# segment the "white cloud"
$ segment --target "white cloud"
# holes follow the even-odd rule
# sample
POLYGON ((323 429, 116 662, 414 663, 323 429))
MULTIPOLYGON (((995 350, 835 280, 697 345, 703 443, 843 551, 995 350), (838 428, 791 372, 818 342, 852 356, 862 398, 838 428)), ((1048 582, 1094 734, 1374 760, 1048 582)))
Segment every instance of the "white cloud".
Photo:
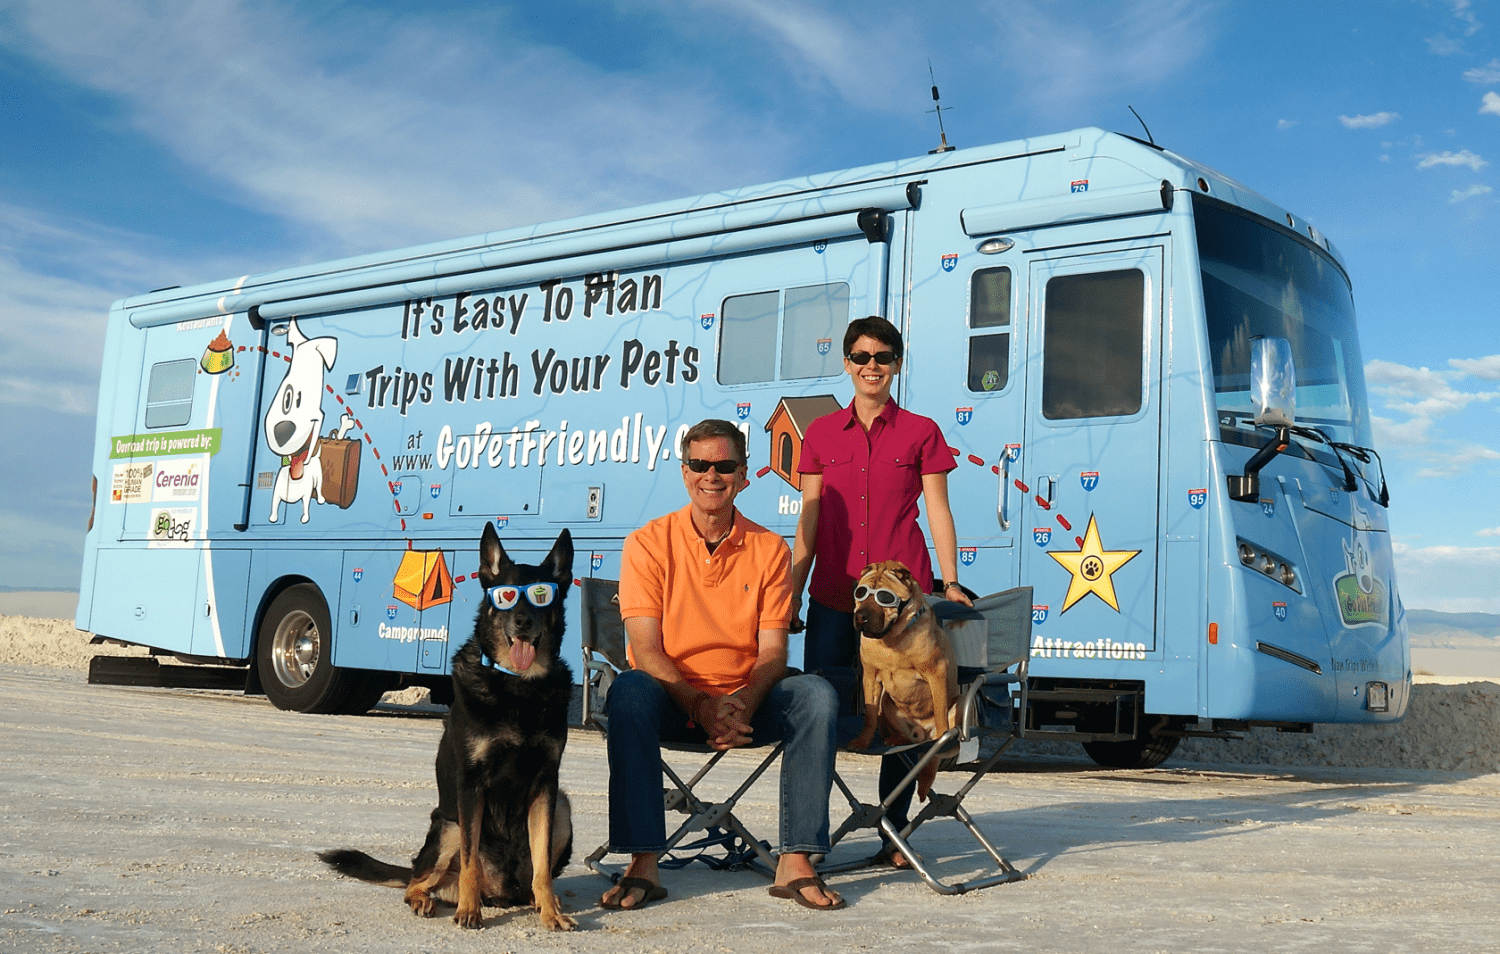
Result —
POLYGON ((1465 201, 1471 198, 1490 193, 1493 191, 1492 187, 1482 184, 1476 184, 1464 190, 1452 190, 1451 195, 1449 200, 1450 204, 1454 204, 1465 201))
POLYGON ((1424 154, 1416 168, 1423 169, 1439 166, 1465 166, 1476 171, 1488 164, 1486 160, 1464 148, 1458 153, 1448 152, 1424 154))
POLYGON ((1292 128, 1298 125, 1300 121, 1283 119, 1279 119, 1277 123, 1277 129, 1284 130, 1292 128))
POLYGON ((1493 91, 1486 93, 1482 99, 1482 105, 1479 111, 1482 114, 1491 114, 1500 116, 1500 95, 1493 91))
POLYGON ((1462 374, 1482 379, 1500 381, 1500 354, 1473 359, 1449 359, 1449 365, 1462 374))
POLYGON ((1195 0, 1137 0, 1090 8, 1090 29, 1079 29, 1076 9, 1034 0, 1008 0, 990 3, 991 24, 974 24, 973 37, 998 51, 1002 73, 1017 85, 1013 97, 1049 122, 1076 123, 1080 113, 1096 115, 1101 97, 1116 105, 1125 91, 1155 88, 1179 75, 1208 50, 1217 36, 1220 7, 1195 0))
POLYGON ((315 17, 296 6, 228 0, 154 3, 94 0, 21 3, 1 44, 117 101, 129 125, 224 184, 246 204, 318 231, 334 254, 463 235, 754 181, 777 163, 791 141, 767 122, 729 121, 710 87, 713 75, 656 77, 606 72, 563 51, 511 41, 502 13, 380 14, 343 4, 315 17))
POLYGON ((1393 547, 1396 579, 1403 604, 1408 608, 1420 608, 1454 612, 1500 612, 1500 594, 1496 593, 1494 582, 1500 575, 1500 547, 1472 547, 1438 546, 1415 548, 1398 543, 1393 547))
POLYGON ((1400 114, 1395 112, 1383 111, 1378 113, 1367 115, 1359 115, 1353 116, 1341 115, 1337 118, 1346 127, 1352 129, 1362 129, 1382 127, 1400 119, 1400 114))
POLYGON ((1473 68, 1464 72, 1463 77, 1470 82, 1483 85, 1488 84, 1500 83, 1500 59, 1492 59, 1486 66, 1473 68))
POLYGON ((1500 527, 1478 529, 1474 534, 1481 537, 1500 537, 1500 527))
POLYGON ((1464 52, 1462 45, 1457 41, 1444 35, 1439 35, 1426 38, 1426 42, 1431 53, 1441 56, 1449 56, 1464 52))
POLYGON ((1372 399, 1372 410, 1389 412, 1371 414, 1378 447, 1385 448, 1391 457, 1404 459, 1416 465, 1415 477, 1422 479, 1449 477, 1467 472, 1479 465, 1500 460, 1500 451, 1472 441, 1470 433, 1457 438, 1441 427, 1440 421, 1463 411, 1471 405, 1500 400, 1500 392, 1461 387, 1471 378, 1500 379, 1500 356, 1477 359, 1452 359, 1453 371, 1414 368, 1387 361, 1374 360, 1365 365, 1367 383, 1372 399))

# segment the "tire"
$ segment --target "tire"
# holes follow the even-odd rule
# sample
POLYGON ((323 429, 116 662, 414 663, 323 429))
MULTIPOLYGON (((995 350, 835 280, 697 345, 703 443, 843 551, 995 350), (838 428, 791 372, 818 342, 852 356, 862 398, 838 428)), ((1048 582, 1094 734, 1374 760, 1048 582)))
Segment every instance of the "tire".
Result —
POLYGON ((1166 760, 1175 750, 1180 740, 1179 736, 1150 735, 1146 737, 1120 742, 1083 742, 1083 749, 1095 763, 1105 768, 1140 769, 1156 767, 1166 760))
POLYGON ((326 603, 315 584, 296 584, 277 595, 267 610, 258 631, 256 650, 257 671, 265 694, 278 709, 319 714, 357 713, 367 711, 381 696, 375 690, 385 683, 385 674, 336 668, 331 659, 333 629, 326 603))

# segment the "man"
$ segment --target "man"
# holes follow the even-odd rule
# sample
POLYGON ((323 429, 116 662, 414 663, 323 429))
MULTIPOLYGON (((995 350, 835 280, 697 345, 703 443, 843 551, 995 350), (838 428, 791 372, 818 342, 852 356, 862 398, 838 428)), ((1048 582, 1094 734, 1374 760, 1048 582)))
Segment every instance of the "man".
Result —
POLYGON ((739 429, 725 420, 706 420, 692 427, 681 440, 682 474, 690 504, 631 533, 624 547, 619 595, 633 669, 616 678, 607 697, 611 849, 633 855, 624 877, 600 899, 604 907, 629 909, 666 897, 656 860, 666 841, 659 745, 662 740, 706 742, 717 750, 785 741, 781 773, 782 843, 772 893, 811 908, 832 910, 845 904, 815 873, 808 855, 829 851, 828 803, 835 756, 836 693, 824 679, 809 674, 786 678, 787 632, 791 615, 790 554, 783 538, 743 517, 733 503, 746 484, 746 441, 739 429))

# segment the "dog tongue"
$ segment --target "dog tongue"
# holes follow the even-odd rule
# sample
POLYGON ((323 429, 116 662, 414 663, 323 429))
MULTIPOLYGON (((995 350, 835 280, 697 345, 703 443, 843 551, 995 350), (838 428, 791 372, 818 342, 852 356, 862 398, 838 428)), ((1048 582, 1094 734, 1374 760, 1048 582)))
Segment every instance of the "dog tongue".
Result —
POLYGON ((531 643, 518 640, 510 646, 511 668, 516 672, 523 672, 531 666, 535 657, 535 648, 531 643))

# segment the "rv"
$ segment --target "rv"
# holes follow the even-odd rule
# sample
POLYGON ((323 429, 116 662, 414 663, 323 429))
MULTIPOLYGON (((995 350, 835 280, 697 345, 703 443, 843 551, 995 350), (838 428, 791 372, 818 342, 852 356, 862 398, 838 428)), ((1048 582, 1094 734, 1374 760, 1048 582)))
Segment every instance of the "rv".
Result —
POLYGON ((1230 178, 1153 144, 1092 128, 894 162, 123 299, 109 312, 94 455, 95 505, 86 544, 77 626, 102 638, 221 668, 286 710, 360 712, 397 684, 445 687, 451 654, 466 638, 483 594, 475 574, 481 525, 492 521, 517 559, 539 558, 566 527, 578 548, 575 574, 616 578, 625 535, 681 503, 677 440, 688 426, 710 416, 736 421, 751 439, 750 484, 738 501, 749 517, 791 538, 801 506, 797 462, 807 423, 850 399, 840 348, 845 324, 869 313, 891 318, 909 343, 896 399, 939 423, 960 464, 949 477, 963 583, 981 594, 1029 584, 1035 597, 1027 737, 1078 741, 1103 765, 1156 765, 1188 734, 1400 719, 1412 679, 1406 625, 1393 573, 1384 478, 1374 450, 1349 278, 1337 249, 1320 230, 1230 178))

